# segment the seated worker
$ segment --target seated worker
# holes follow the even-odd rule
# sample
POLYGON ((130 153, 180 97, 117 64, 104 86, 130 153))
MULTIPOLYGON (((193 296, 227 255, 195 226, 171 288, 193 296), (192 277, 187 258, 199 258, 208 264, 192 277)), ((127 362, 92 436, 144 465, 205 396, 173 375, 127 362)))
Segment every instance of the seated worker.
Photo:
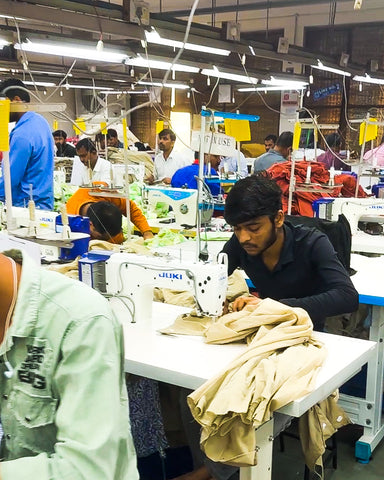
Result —
POLYGON ((222 156, 218 171, 233 174, 237 172, 241 178, 245 178, 248 174, 248 170, 247 161, 243 153, 239 151, 240 157, 240 170, 238 170, 238 152, 237 150, 234 156, 229 156, 223 157, 222 156))
POLYGON ((340 150, 341 144, 341 139, 340 135, 336 133, 333 133, 326 136, 325 139, 328 146, 326 152, 317 157, 317 161, 323 164, 328 171, 333 166, 335 170, 339 170, 350 171, 352 167, 343 162, 343 157, 345 160, 345 153, 341 154, 340 150))
POLYGON ((264 140, 264 144, 266 152, 267 152, 271 149, 274 148, 277 140, 277 136, 272 134, 270 134, 266 136, 264 140))
POLYGON ((52 133, 54 140, 54 141, 56 148, 56 157, 68 157, 72 158, 75 157, 76 153, 76 148, 72 145, 66 143, 67 135, 65 131, 61 130, 57 130, 52 133))
POLYGON ((379 145, 371 150, 369 150, 365 153, 363 158, 365 162, 373 166, 383 166, 384 164, 384 136, 383 136, 379 145))
POLYGON ((76 146, 76 152, 82 164, 80 167, 75 169, 75 164, 73 169, 71 183, 75 185, 90 185, 94 182, 103 182, 109 187, 111 183, 111 164, 109 161, 99 157, 97 151, 95 144, 88 138, 80 139, 76 146))
POLYGON ((264 154, 255 159, 254 164, 254 172, 262 170, 266 170, 275 163, 279 163, 287 161, 292 150, 293 133, 289 131, 284 131, 278 138, 275 146, 271 148, 264 154))
POLYGON ((176 139, 175 133, 169 129, 164 129, 157 134, 159 138, 158 143, 158 147, 160 151, 155 157, 154 162, 154 172, 148 179, 148 183, 152 184, 155 182, 162 181, 163 183, 170 184, 172 177, 177 170, 183 167, 191 164, 191 160, 186 155, 174 150, 174 146, 176 139))
POLYGON ((1 361, 0 403, 1 421, 4 432, 1 444, 0 476, 2 480, 22 480, 26 478, 44 480, 74 479, 113 480, 138 480, 136 457, 130 429, 124 371, 124 344, 122 326, 116 319, 107 300, 84 283, 70 279, 59 273, 40 268, 27 254, 13 250, 0 255, 0 277, 1 361))
MULTIPOLYGON (((310 316, 316 330, 322 330, 326 317, 352 312, 358 308, 358 295, 345 269, 340 262, 327 236, 315 229, 285 223, 281 200, 282 192, 276 182, 270 178, 266 172, 261 172, 236 183, 228 195, 225 206, 224 218, 234 229, 234 234, 222 250, 228 254, 228 272, 229 276, 238 267, 243 269, 253 283, 260 298, 270 297, 292 307, 300 307, 306 310, 310 316)), ((248 303, 258 303, 258 298, 252 296, 237 299, 234 306, 236 310, 240 310, 248 303)))
MULTIPOLYGON (((199 158, 196 158, 193 164, 184 167, 177 170, 172 177, 171 182, 171 186, 177 188, 183 188, 197 189, 198 187, 196 178, 199 174, 199 158)), ((207 175, 208 171, 208 163, 212 164, 211 165, 210 175, 218 175, 217 171, 221 160, 220 155, 204 154, 204 175, 207 175)), ((220 192, 220 184, 207 184, 211 191, 212 195, 218 195, 220 192)), ((196 152, 196 156, 198 157, 198 152, 196 152)))
MULTIPOLYGON (((228 275, 232 274, 237 267, 243 269, 255 286, 258 296, 238 297, 232 304, 234 311, 240 311, 248 304, 257 304, 261 298, 269 297, 291 307, 300 307, 307 311, 313 322, 315 330, 323 330, 325 317, 356 311, 358 307, 358 295, 346 271, 340 262, 327 236, 317 230, 285 223, 281 200, 282 193, 280 188, 267 172, 258 173, 238 181, 227 195, 224 214, 225 221, 234 228, 234 234, 222 249, 228 256, 228 275)), ((204 456, 202 467, 189 475, 188 480, 208 479, 213 477, 217 480, 229 480, 238 471, 237 467, 216 463, 204 456)), ((285 421, 283 416, 275 425, 275 434, 283 429, 285 421)), ((195 453, 197 441, 192 435, 192 426, 187 423, 192 440, 191 445, 195 453)))
POLYGON ((116 130, 111 128, 107 130, 107 145, 108 147, 123 148, 124 146, 124 144, 118 139, 118 135, 116 130))
MULTIPOLYGON (((79 188, 69 199, 67 203, 67 210, 68 214, 88 216, 92 222, 91 231, 91 239, 101 239, 118 244, 123 243, 124 239, 122 231, 122 219, 121 215, 126 215, 126 199, 122 198, 92 196, 89 189, 85 188, 79 188), (92 208, 90 214, 88 214, 89 207, 100 203, 102 205, 92 208), (116 208, 108 207, 106 203, 116 208)), ((153 238, 153 235, 145 217, 139 207, 130 199, 130 220, 140 232, 143 236, 144 240, 153 238)))

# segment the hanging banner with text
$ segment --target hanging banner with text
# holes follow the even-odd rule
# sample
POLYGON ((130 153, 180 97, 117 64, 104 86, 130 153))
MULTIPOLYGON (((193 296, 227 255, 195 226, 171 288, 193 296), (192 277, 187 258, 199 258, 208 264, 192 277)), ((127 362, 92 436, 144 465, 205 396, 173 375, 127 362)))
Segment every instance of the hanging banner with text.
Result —
MULTIPOLYGON (((236 143, 235 138, 224 134, 208 132, 204 136, 204 153, 209 153, 217 155, 226 156, 231 156, 235 155, 236 143)), ((195 151, 200 151, 200 146, 201 140, 200 131, 192 131, 191 142, 191 149, 195 151)))

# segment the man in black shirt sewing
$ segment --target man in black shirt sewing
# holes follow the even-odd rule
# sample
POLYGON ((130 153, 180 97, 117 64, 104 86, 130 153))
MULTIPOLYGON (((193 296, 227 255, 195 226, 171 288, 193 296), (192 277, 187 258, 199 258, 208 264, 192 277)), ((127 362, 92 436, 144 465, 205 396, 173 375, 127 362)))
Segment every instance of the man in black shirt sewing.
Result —
MULTIPOLYGON (((317 230, 300 226, 294 226, 284 220, 282 208, 280 187, 264 171, 236 182, 227 197, 224 216, 227 222, 234 227, 234 234, 224 247, 223 251, 228 254, 228 275, 238 267, 242 268, 253 283, 260 298, 270 297, 292 307, 301 307, 309 313, 316 330, 323 330, 326 317, 354 311, 358 308, 358 294, 353 285, 347 272, 338 259, 335 251, 327 236, 317 230)), ((246 304, 259 302, 259 298, 251 296, 237 298, 233 306, 235 310, 241 310, 246 304)))

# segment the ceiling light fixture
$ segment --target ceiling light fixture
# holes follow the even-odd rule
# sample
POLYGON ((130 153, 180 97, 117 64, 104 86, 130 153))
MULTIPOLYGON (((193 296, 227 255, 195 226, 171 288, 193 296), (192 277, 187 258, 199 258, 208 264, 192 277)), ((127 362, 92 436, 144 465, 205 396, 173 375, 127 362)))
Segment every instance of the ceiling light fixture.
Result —
POLYGON ((189 50, 225 56, 228 56, 231 52, 230 50, 203 45, 188 43, 183 43, 182 41, 178 41, 170 39, 162 38, 158 32, 153 28, 149 31, 145 30, 145 34, 147 42, 176 48, 184 48, 185 50, 189 50))
POLYGON ((55 83, 51 82, 44 82, 34 81, 36 82, 30 81, 24 81, 23 83, 26 85, 46 87, 55 87, 56 85, 55 83))
POLYGON ((384 79, 370 77, 368 74, 365 74, 365 76, 359 76, 357 75, 353 77, 353 80, 360 82, 369 83, 371 84, 384 85, 384 79))
POLYGON ((204 69, 200 72, 204 75, 211 76, 244 83, 252 84, 256 85, 258 81, 258 79, 254 77, 250 77, 243 75, 236 74, 219 71, 217 67, 213 66, 213 68, 211 69, 204 69))
POLYGON ((0 39, 0 48, 3 48, 5 46, 10 45, 11 42, 5 39, 1 38, 0 39))
POLYGON ((318 69, 324 71, 330 72, 341 75, 346 76, 351 76, 351 73, 347 71, 331 67, 325 66, 318 58, 318 64, 316 65, 311 65, 312 68, 318 69))
POLYGON ((296 88, 298 87, 307 86, 308 82, 296 80, 291 80, 279 79, 272 76, 270 80, 261 80, 261 83, 266 85, 275 86, 280 86, 282 85, 286 87, 296 88))
POLYGON ((153 86, 170 88, 181 89, 187 89, 190 87, 187 85, 175 83, 167 83, 155 82, 143 81, 139 81, 138 84, 143 85, 148 85, 153 86))
POLYGON ((81 85, 67 84, 65 85, 66 89, 81 89, 100 90, 112 90, 114 89, 110 87, 100 86, 99 87, 92 85, 81 85))
POLYGON ((182 64, 176 63, 172 65, 172 63, 163 61, 148 59, 138 56, 139 57, 129 58, 125 59, 125 64, 139 67, 164 70, 170 70, 172 66, 172 70, 186 72, 195 73, 199 72, 200 68, 182 64))
POLYGON ((289 85, 281 85, 279 86, 268 86, 250 87, 238 88, 237 90, 240 92, 265 91, 263 92, 272 91, 279 91, 300 90, 305 90, 306 86, 305 85, 301 86, 293 87, 289 85))
POLYGON ((17 50, 21 50, 26 52, 39 53, 43 54, 77 58, 96 61, 114 63, 121 63, 128 58, 126 54, 110 50, 104 49, 102 51, 98 51, 94 48, 84 46, 68 45, 56 43, 44 43, 27 40, 21 44, 17 43, 13 46, 17 50))
POLYGON ((147 94, 150 92, 147 90, 136 90, 132 89, 130 90, 120 90, 116 91, 116 90, 109 91, 105 90, 99 92, 102 94, 109 95, 116 95, 129 94, 127 95, 136 94, 147 94))

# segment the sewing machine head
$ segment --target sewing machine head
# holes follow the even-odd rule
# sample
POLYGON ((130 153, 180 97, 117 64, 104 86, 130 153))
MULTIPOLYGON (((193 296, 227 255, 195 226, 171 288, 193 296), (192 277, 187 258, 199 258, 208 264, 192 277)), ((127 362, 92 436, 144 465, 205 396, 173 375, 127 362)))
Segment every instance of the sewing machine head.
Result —
MULTIPOLYGON (((175 188, 159 186, 151 186, 145 188, 146 192, 143 194, 147 196, 149 209, 155 209, 157 203, 165 203, 171 207, 175 216, 175 220, 178 225, 182 225, 195 226, 197 223, 197 199, 198 191, 194 189, 175 188)), ((212 216, 212 208, 201 208, 202 216, 201 223, 204 224, 209 222, 212 216)))
POLYGON ((359 222, 380 223, 384 223, 384 199, 370 197, 368 198, 343 198, 327 199, 325 218, 335 221, 338 219, 339 214, 344 214, 350 224, 352 234, 355 234, 358 230, 358 226, 359 222))
MULTIPOLYGON (((177 291, 191 291, 196 301, 196 310, 202 314, 215 317, 221 315, 227 291, 227 258, 225 254, 219 254, 217 263, 184 262, 168 257, 152 257, 134 254, 118 253, 111 254, 106 261, 103 251, 100 258, 105 264, 105 285, 97 288, 109 297, 116 297, 126 304, 131 313, 132 321, 141 322, 152 318, 153 287, 167 288, 177 291)), ((93 258, 91 262, 84 258, 79 261, 79 269, 80 279, 89 280, 91 267, 95 268, 93 258)), ((100 279, 100 268, 98 268, 98 279, 100 279)))

